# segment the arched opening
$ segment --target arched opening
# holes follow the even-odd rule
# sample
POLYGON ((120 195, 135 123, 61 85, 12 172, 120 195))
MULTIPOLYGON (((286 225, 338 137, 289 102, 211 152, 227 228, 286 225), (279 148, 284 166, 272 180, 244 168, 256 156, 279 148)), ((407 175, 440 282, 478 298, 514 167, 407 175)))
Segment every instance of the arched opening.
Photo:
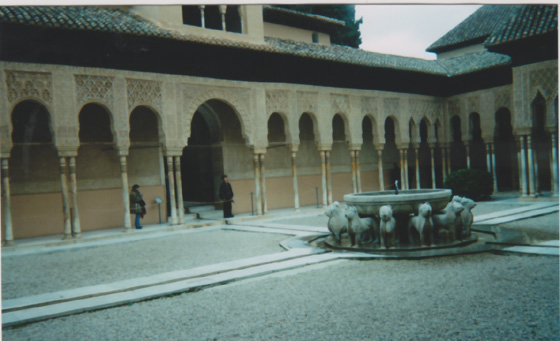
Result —
POLYGON ((452 142, 450 148, 451 155, 450 156, 450 163, 451 171, 467 168, 466 155, 466 149, 463 143, 462 138, 461 123, 461 119, 457 116, 453 116, 451 119, 451 128, 452 142))
POLYGON ((428 125, 425 119, 422 119, 419 126, 420 142, 418 153, 419 160, 420 186, 422 188, 432 188, 431 159, 431 154, 430 147, 428 143, 428 125))
POLYGON ((532 114, 532 129, 531 134, 535 168, 535 175, 537 183, 536 190, 539 191, 551 191, 551 172, 550 168, 551 152, 551 134, 545 129, 547 120, 546 101, 540 92, 539 92, 531 104, 532 114))
POLYGON ((443 136, 443 131, 442 126, 439 120, 436 120, 434 127, 434 132, 436 139, 436 146, 433 152, 434 154, 435 173, 436 179, 436 188, 443 188, 444 176, 444 159, 443 140, 442 142, 443 136))
POLYGON ((333 191, 333 200, 343 201, 343 195, 353 191, 351 168, 351 159, 348 147, 346 133, 345 131, 346 127, 344 119, 340 114, 336 114, 333 118, 332 123, 333 133, 332 137, 333 141, 332 149, 330 154, 331 180, 333 191))
MULTIPOLYGON (((22 102, 15 106, 11 114, 13 146, 10 155, 9 165, 10 173, 11 203, 13 234, 14 238, 33 237, 54 234, 63 232, 63 211, 62 206, 59 165, 57 151, 53 143, 53 133, 51 127, 50 115, 46 107, 34 101, 28 100, 22 102)), ((5 239, 3 228, 1 239, 5 239)))
POLYGON ((482 133, 480 123, 480 115, 475 112, 470 114, 469 121, 469 133, 470 141, 469 139, 470 168, 484 170, 487 168, 487 163, 485 158, 486 154, 484 142, 482 138, 482 133))
POLYGON ((293 207, 293 180, 291 176, 291 150, 288 141, 286 130, 287 125, 283 114, 277 113, 273 113, 268 120, 268 135, 267 133, 268 144, 266 156, 266 189, 268 193, 281 193, 284 195, 269 195, 267 198, 267 205, 271 208, 280 208, 293 207))
MULTIPOLYGON (((146 203, 147 214, 144 220, 145 224, 155 223, 159 222, 158 216, 159 216, 158 208, 153 198, 158 197, 162 198, 165 194, 164 181, 165 175, 163 166, 164 162, 161 149, 163 137, 158 116, 154 111, 144 106, 139 106, 132 111, 129 119, 130 127, 129 137, 130 141, 129 154, 127 158, 127 170, 129 186, 131 187, 135 184, 139 184, 146 203)), ((169 203, 168 197, 166 203, 169 203)))
POLYGON ((394 182, 398 179, 400 183, 400 156, 396 144, 395 122, 392 117, 387 117, 385 121, 385 143, 382 156, 383 162, 383 168, 389 170, 390 174, 389 179, 391 184, 389 188, 394 188, 394 182))
POLYGON ((496 179, 498 190, 503 191, 518 188, 518 178, 513 176, 517 174, 517 153, 516 146, 513 134, 513 129, 511 123, 511 115, 508 109, 504 108, 500 108, 495 115, 494 148, 494 154, 496 166, 496 179))
POLYGON ((310 113, 303 113, 300 118, 298 123, 299 127, 299 138, 300 142, 299 149, 296 155, 296 159, 298 174, 298 190, 300 198, 301 205, 313 205, 321 203, 321 188, 322 190, 320 167, 321 164, 320 155, 315 142, 316 138, 315 133, 315 123, 310 113))
POLYGON ((367 191, 379 190, 380 187, 379 183, 376 187, 377 179, 379 179, 378 174, 372 174, 377 170, 378 172, 378 159, 374 144, 374 137, 373 132, 374 130, 372 120, 366 116, 362 121, 362 136, 363 142, 359 156, 361 177, 362 187, 362 191, 366 192, 367 191))
POLYGON ((228 104, 222 101, 213 99, 206 102, 199 107, 193 116, 191 123, 191 132, 188 142, 188 146, 184 148, 181 160, 183 192, 184 201, 194 203, 213 203, 218 201, 218 191, 222 175, 227 174, 230 182, 242 178, 244 174, 252 174, 252 155, 246 146, 242 134, 241 124, 234 109, 228 104))
POLYGON ((110 114, 103 106, 91 103, 84 106, 79 113, 79 138, 80 144, 76 161, 76 170, 79 208, 81 231, 115 227, 123 225, 122 214, 123 210, 121 170, 119 156, 114 146, 114 141, 112 131, 112 124, 110 114))
POLYGON ((415 157, 419 157, 417 148, 419 147, 418 127, 412 118, 409 122, 409 135, 410 141, 407 153, 407 163, 408 167, 407 170, 408 178, 408 182, 409 188, 415 188, 417 183, 421 180, 416 178, 416 161, 415 157), (412 181, 414 178, 414 182, 412 181))

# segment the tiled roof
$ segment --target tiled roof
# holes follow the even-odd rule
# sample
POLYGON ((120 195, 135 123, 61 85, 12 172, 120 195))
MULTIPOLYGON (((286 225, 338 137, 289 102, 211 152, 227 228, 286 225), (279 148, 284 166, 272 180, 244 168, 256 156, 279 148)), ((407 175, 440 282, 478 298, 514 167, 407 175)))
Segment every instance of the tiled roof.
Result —
POLYGON ((457 48, 469 44, 482 43, 494 32, 512 17, 516 12, 523 7, 520 5, 484 5, 459 24, 427 48, 426 51, 439 53, 457 48))
POLYGON ((22 7, 0 7, 0 23, 11 23, 76 30, 111 32, 160 38, 245 49, 277 54, 282 54, 369 67, 384 68, 425 73, 446 76, 450 76, 462 74, 508 64, 511 60, 507 56, 486 52, 440 61, 428 60, 370 52, 349 47, 336 45, 329 46, 270 38, 266 38, 264 43, 243 42, 220 38, 181 33, 163 28, 143 18, 119 9, 112 9, 96 7, 63 6, 55 7, 20 6, 22 7))
POLYGON ((484 43, 485 46, 491 46, 498 45, 503 43, 534 36, 557 30, 557 5, 485 5, 480 8, 474 13, 443 36, 426 49, 430 52, 443 52, 467 45, 471 44, 484 43))
POLYGON ((553 31, 557 31, 557 24, 558 18, 557 5, 525 5, 519 11, 486 41, 486 46, 494 46, 513 41, 545 34, 553 31))

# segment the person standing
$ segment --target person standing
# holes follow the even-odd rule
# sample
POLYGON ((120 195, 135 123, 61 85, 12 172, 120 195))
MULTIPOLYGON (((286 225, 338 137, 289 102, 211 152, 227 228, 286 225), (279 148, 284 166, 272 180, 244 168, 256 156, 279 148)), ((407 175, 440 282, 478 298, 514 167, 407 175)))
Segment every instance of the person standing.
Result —
POLYGON ((134 184, 130 196, 130 213, 136 215, 135 220, 135 225, 136 229, 141 229, 144 227, 140 225, 140 220, 146 212, 145 205, 142 195, 138 189, 140 187, 138 184, 134 184))
POLYGON ((228 181, 227 175, 223 175, 222 178, 223 182, 221 183, 219 193, 219 197, 223 202, 223 218, 230 218, 234 217, 232 213, 233 192, 231 185, 228 181))

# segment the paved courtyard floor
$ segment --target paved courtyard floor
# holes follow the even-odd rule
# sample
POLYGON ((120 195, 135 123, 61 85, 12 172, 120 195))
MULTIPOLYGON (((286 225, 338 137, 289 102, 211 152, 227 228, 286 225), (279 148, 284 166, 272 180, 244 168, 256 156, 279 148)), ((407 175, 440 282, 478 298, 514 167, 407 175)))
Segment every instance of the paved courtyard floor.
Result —
MULTIPOLYGON (((4 311, 33 300, 38 308, 29 309, 29 313, 42 307, 36 302, 54 300, 56 295, 70 301, 52 305, 54 310, 65 304, 81 304, 81 297, 101 295, 105 289, 116 302, 124 296, 123 303, 26 323, 2 328, 3 340, 128 340, 149 339, 182 340, 280 339, 289 340, 392 340, 537 339, 558 340, 560 335, 559 306, 559 261, 557 256, 537 255, 521 252, 492 252, 415 260, 398 260, 333 257, 334 252, 317 254, 297 249, 286 250, 286 245, 294 245, 294 238, 326 232, 327 218, 318 210, 310 210, 297 215, 236 221, 193 229, 137 234, 143 238, 125 237, 67 245, 2 250, 2 286, 3 324, 10 316, 4 311), (129 298, 141 289, 172 293, 147 299, 129 298), (220 276, 215 282, 208 280, 220 276)), ((553 240, 558 249, 559 217, 557 211, 551 213, 500 224, 500 228, 524 232, 526 244, 537 244, 553 240)), ((475 218, 501 211, 520 210, 534 203, 514 200, 481 202, 473 211, 475 218)))

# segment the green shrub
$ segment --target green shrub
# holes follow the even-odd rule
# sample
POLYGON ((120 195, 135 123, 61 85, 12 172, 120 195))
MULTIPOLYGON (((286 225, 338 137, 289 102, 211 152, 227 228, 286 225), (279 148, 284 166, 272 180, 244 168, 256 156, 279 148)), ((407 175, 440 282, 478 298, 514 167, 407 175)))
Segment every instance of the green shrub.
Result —
POLYGON ((477 169, 461 169, 452 172, 445 178, 443 186, 453 191, 453 195, 463 196, 477 201, 489 199, 493 189, 493 182, 492 175, 485 171, 477 169))

